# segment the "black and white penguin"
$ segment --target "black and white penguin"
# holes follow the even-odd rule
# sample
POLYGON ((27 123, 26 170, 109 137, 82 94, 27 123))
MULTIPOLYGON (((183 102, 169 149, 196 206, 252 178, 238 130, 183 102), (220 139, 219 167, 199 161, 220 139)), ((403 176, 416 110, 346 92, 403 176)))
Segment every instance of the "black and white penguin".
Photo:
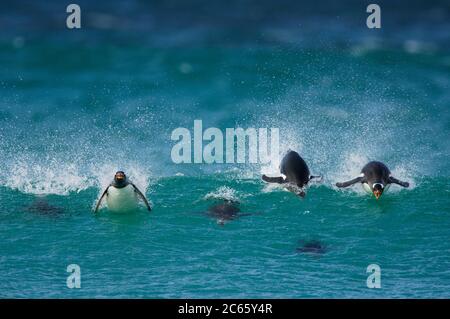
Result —
POLYGON ((386 165, 380 162, 376 161, 371 161, 364 166, 361 171, 361 175, 349 181, 341 183, 336 183, 336 186, 341 188, 350 186, 356 183, 362 183, 363 188, 369 193, 373 193, 377 200, 381 196, 383 192, 387 190, 391 184, 397 184, 403 187, 409 187, 409 183, 401 181, 397 179, 392 176, 390 171, 386 165))
POLYGON ((308 166, 301 156, 295 151, 289 150, 283 158, 280 167, 280 171, 285 177, 282 176, 278 177, 269 177, 265 175, 262 176, 262 179, 267 182, 272 183, 286 184, 286 188, 301 197, 305 197, 305 188, 309 182, 311 180, 315 178, 321 178, 321 176, 311 176, 308 166))
POLYGON ((128 179, 123 171, 119 171, 115 173, 114 179, 111 183, 105 190, 98 201, 94 212, 97 212, 102 201, 105 196, 108 209, 115 212, 124 212, 136 209, 138 207, 139 197, 144 202, 148 210, 151 211, 151 208, 146 198, 140 190, 130 181, 128 179))

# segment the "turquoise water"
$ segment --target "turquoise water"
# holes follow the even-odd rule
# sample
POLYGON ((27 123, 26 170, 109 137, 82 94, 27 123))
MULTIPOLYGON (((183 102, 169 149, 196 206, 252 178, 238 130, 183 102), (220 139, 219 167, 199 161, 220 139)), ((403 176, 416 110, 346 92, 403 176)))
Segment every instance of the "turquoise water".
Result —
POLYGON ((448 45, 448 10, 432 8, 398 13, 397 19, 384 19, 386 27, 374 36, 373 30, 358 29, 356 8, 349 6, 342 17, 315 15, 313 8, 275 9, 267 1, 250 15, 226 14, 220 6, 202 10, 152 5, 148 21, 139 1, 116 8, 102 8, 109 19, 117 19, 121 10, 127 22, 118 26, 94 15, 86 17, 86 30, 74 31, 59 30, 57 8, 42 3, 37 10, 52 19, 39 20, 19 3, 9 12, 3 7, 0 17, 23 18, 6 21, 0 33, 0 244, 0 296, 42 298, 102 297, 227 298, 396 297, 411 298, 450 298, 450 184, 449 165, 450 143, 450 51, 448 45), (174 164, 170 157, 172 129, 180 127, 192 128, 195 119, 202 119, 204 128, 279 127, 281 150, 295 149, 307 160, 313 174, 323 174, 324 182, 311 186, 304 201, 279 187, 266 185, 259 179, 262 173, 276 173, 276 165, 269 167, 256 164, 174 164), (123 169, 154 204, 151 214, 143 210, 124 215, 109 213, 105 208, 95 217, 91 209, 117 169, 123 169), (409 190, 394 186, 377 201, 357 187, 338 191, 333 183, 354 177, 368 160, 383 160, 398 178, 412 183, 409 190), (221 225, 204 212, 219 198, 239 200, 242 216, 221 225), (368 289, 366 267, 374 263, 381 266, 381 289, 368 289), (81 289, 68 289, 66 283, 68 264, 81 266, 81 289), (325 249, 320 253, 303 253, 296 249, 311 241, 319 241, 325 249), (296 12, 311 15, 296 27, 296 12), (404 15, 420 15, 424 20, 404 22, 404 15))

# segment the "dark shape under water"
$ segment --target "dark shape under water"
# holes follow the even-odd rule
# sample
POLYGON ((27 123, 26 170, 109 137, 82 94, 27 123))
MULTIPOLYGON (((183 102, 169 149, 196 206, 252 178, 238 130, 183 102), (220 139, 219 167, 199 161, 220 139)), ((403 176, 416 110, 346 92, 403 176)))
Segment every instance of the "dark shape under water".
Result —
POLYGON ((297 248, 296 251, 300 253, 306 253, 319 254, 323 254, 327 251, 325 245, 320 242, 321 241, 314 240, 313 241, 309 241, 302 244, 302 246, 297 248))
POLYGON ((240 212, 239 203, 235 201, 225 200, 222 202, 209 207, 206 213, 207 215, 216 219, 219 225, 223 225, 227 222, 235 219, 243 215, 240 212))
POLYGON ((43 214, 41 215, 55 216, 63 213, 64 211, 62 208, 50 205, 45 199, 36 199, 31 205, 26 208, 27 211, 34 213, 43 214))

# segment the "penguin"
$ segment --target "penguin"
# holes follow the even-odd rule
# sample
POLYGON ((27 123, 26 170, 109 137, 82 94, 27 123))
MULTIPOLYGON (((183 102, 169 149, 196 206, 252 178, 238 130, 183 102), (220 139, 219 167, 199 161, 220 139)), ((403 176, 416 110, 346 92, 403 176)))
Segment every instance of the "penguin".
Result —
POLYGON ((321 179, 321 176, 311 176, 308 166, 301 156, 295 151, 289 150, 285 155, 282 160, 280 167, 280 172, 286 177, 269 177, 265 175, 261 175, 263 180, 269 183, 273 183, 286 184, 286 188, 291 191, 295 193, 299 196, 303 198, 306 194, 304 189, 311 180, 317 178, 321 179))
POLYGON ((105 189, 97 203, 94 212, 96 214, 104 197, 106 196, 106 202, 109 210, 114 211, 124 211, 131 210, 136 208, 138 203, 138 198, 140 197, 147 207, 148 211, 151 211, 151 208, 146 198, 140 190, 128 179, 123 171, 117 171, 111 184, 105 189))
POLYGON ((389 188, 390 184, 397 184, 405 188, 409 187, 409 183, 401 181, 392 176, 390 170, 384 163, 376 161, 371 161, 364 166, 361 171, 361 175, 349 181, 344 182, 340 183, 336 183, 336 186, 340 188, 347 187, 359 182, 368 193, 373 193, 377 200, 379 199, 383 192, 389 188))
POLYGON ((30 212, 48 216, 56 217, 64 213, 64 209, 60 207, 49 204, 47 200, 43 197, 39 196, 31 205, 26 208, 27 211, 30 212))
POLYGON ((317 240, 313 240, 311 241, 303 242, 301 243, 301 247, 296 248, 296 252, 301 253, 321 254, 323 254, 327 252, 327 247, 321 242, 317 240))
POLYGON ((216 203, 216 204, 208 208, 207 215, 216 219, 218 224, 222 226, 227 222, 235 219, 239 217, 241 211, 239 206, 240 204, 239 202, 232 200, 227 200, 223 199, 220 203, 216 203))

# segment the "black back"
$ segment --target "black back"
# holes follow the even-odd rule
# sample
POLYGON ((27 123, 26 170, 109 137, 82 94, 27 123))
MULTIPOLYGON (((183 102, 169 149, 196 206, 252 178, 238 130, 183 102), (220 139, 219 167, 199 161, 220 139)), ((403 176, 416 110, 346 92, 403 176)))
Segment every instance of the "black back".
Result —
POLYGON ((306 253, 323 254, 326 252, 326 248, 324 244, 323 245, 320 241, 314 240, 312 241, 306 242, 302 244, 302 246, 297 248, 296 251, 300 253, 306 253))
POLYGON ((51 205, 44 199, 36 199, 26 210, 33 213, 36 213, 49 216, 56 216, 61 214, 65 211, 60 207, 55 206, 51 205))
POLYGON ((230 220, 233 219, 237 216, 240 211, 238 204, 231 202, 223 202, 209 207, 208 212, 207 212, 210 216, 226 220, 230 220))
POLYGON ((390 172, 390 171, 386 165, 380 162, 376 161, 371 161, 363 167, 361 172, 363 173, 367 182, 371 184, 376 183, 382 183, 383 185, 387 185, 389 180, 390 172))
POLYGON ((286 176, 287 181, 295 184, 300 187, 304 186, 309 182, 310 176, 310 172, 308 167, 306 163, 297 152, 291 150, 284 156, 281 163, 280 168, 281 173, 286 176))

